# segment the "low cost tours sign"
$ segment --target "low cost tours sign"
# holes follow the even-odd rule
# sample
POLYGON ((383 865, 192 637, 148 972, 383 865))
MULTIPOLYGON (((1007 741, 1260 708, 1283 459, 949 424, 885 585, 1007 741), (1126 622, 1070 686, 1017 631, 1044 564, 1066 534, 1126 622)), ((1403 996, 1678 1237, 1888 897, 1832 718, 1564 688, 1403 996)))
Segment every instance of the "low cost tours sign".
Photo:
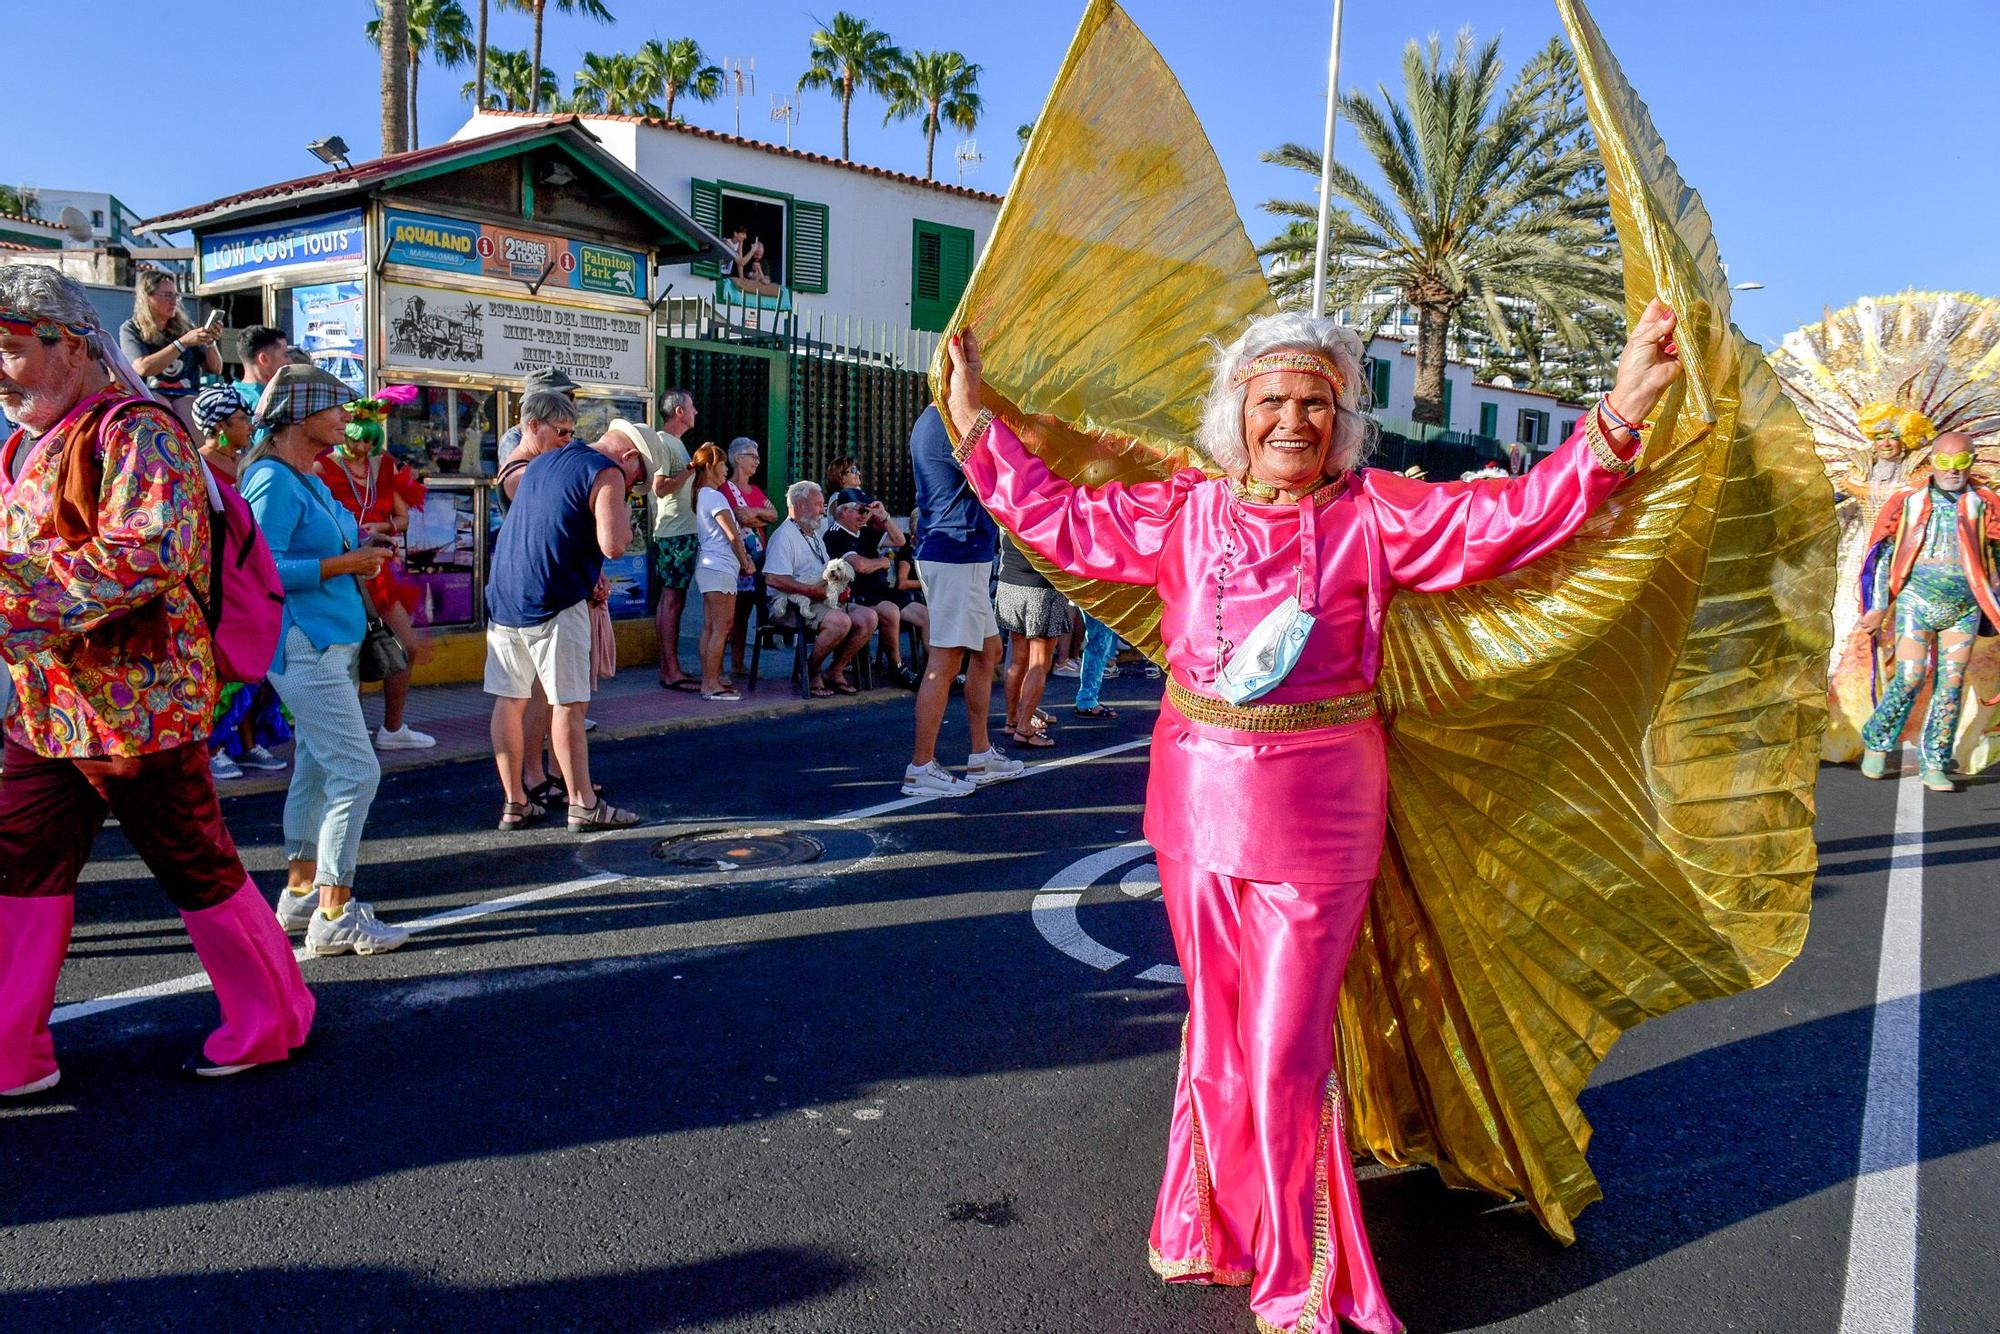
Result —
POLYGON ((534 282, 580 291, 639 299, 647 298, 647 266, 644 255, 629 250, 514 228, 392 208, 384 211, 387 262, 450 273, 534 282))
POLYGON ((309 264, 360 260, 364 253, 362 212, 359 208, 312 218, 206 234, 199 240, 199 270, 201 282, 212 283, 245 275, 309 264))
POLYGON ((648 383, 647 323, 644 317, 540 301, 387 282, 383 283, 384 362, 394 368, 438 370, 518 379, 546 366, 560 367, 581 383, 644 388, 648 383))

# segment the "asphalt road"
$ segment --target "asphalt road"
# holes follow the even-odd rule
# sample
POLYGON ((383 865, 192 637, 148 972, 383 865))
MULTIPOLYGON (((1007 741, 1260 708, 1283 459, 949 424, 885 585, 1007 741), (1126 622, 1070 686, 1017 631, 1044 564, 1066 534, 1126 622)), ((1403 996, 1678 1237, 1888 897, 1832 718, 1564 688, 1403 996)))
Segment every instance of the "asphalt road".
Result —
MULTIPOLYGON (((668 823, 589 840, 489 832, 498 804, 488 767, 466 763, 388 777, 370 822, 361 889, 387 920, 425 920, 518 893, 523 900, 433 923, 397 955, 306 963, 321 1009, 312 1047, 287 1068, 197 1084, 177 1072, 214 1015, 206 992, 165 995, 58 1024, 64 1084, 51 1101, 0 1110, 0 1329, 481 1329, 1244 1331, 1250 1326, 1241 1291, 1159 1287, 1143 1262, 1183 1008, 1156 888, 1137 840, 1145 751, 1134 746, 954 801, 913 804, 825 823, 896 799, 909 710, 901 695, 862 708, 596 746, 594 762, 616 798, 668 823), (768 871, 698 871, 661 862, 653 846, 683 832, 749 829, 809 832, 825 847, 819 862, 768 871), (1088 885, 1059 882, 1093 853, 1088 885)), ((1389 1297, 1413 1331, 1832 1331, 1840 1329, 1883 922, 1897 786, 1827 769, 1821 779, 1822 872, 1806 955, 1771 988, 1648 1024, 1621 1043, 1584 1097, 1606 1201, 1585 1213, 1573 1248, 1550 1243, 1523 1210, 1444 1190, 1429 1172, 1363 1172, 1364 1206, 1389 1297)), ((1995 857, 2000 781, 1924 802, 1917 1331, 2000 1328, 2000 1087, 1995 857)), ((114 831, 90 871, 59 1003, 74 1004, 189 975, 196 967, 177 920, 114 831)), ((1114 683, 1115 723, 1065 722, 1058 759, 1138 741, 1153 717, 1144 682, 1114 683)), ((226 803, 254 871, 276 884, 278 796, 226 803)))

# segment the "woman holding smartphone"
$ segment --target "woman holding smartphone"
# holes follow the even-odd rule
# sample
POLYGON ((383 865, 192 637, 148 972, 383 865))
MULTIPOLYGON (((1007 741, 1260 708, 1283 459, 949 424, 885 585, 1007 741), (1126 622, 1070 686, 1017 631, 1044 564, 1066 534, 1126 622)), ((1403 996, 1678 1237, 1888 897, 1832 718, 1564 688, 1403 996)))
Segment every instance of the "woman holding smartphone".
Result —
POLYGON ((222 359, 215 345, 221 330, 221 316, 218 310, 202 326, 192 326, 184 313, 176 280, 171 274, 151 271, 140 274, 135 286, 133 316, 119 328, 120 348, 154 394, 173 409, 194 438, 198 438, 192 406, 203 373, 221 374, 222 359))

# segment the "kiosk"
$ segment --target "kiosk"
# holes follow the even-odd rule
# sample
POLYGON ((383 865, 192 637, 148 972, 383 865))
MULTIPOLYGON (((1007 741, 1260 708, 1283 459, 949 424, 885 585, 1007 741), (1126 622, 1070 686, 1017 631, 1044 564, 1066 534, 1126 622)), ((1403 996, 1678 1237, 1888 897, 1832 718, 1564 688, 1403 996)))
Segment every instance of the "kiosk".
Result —
MULTIPOLYGON (((427 591, 417 622, 443 630, 483 631, 487 554, 501 514, 492 487, 500 437, 516 422, 525 379, 538 368, 558 366, 580 385, 578 434, 594 439, 615 416, 651 423, 657 408, 655 311, 658 268, 718 257, 725 245, 613 156, 574 118, 562 117, 482 137, 447 143, 267 187, 152 219, 141 231, 194 233, 197 296, 221 308, 231 330, 265 323, 285 330, 294 346, 365 395, 390 398, 389 448, 423 477, 431 497, 404 537, 406 566, 427 591)), ((649 552, 639 547, 606 569, 613 582, 612 615, 632 623, 620 629, 621 658, 647 653, 649 552)), ((443 634, 428 679, 476 679, 482 635, 443 634)))

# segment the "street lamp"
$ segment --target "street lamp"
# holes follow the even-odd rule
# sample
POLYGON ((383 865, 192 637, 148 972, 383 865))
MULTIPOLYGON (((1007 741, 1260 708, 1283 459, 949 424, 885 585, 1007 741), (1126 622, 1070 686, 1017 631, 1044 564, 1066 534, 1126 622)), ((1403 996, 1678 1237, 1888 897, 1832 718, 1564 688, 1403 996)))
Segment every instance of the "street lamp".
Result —
POLYGON ((1760 282, 1751 281, 1734 284, 1732 290, 1739 291, 1752 291, 1763 290, 1765 285, 1760 282))
POLYGON ((351 170, 351 164, 348 159, 348 147, 340 136, 334 135, 310 142, 307 146, 308 150, 323 163, 329 166, 337 166, 344 170, 351 170))

